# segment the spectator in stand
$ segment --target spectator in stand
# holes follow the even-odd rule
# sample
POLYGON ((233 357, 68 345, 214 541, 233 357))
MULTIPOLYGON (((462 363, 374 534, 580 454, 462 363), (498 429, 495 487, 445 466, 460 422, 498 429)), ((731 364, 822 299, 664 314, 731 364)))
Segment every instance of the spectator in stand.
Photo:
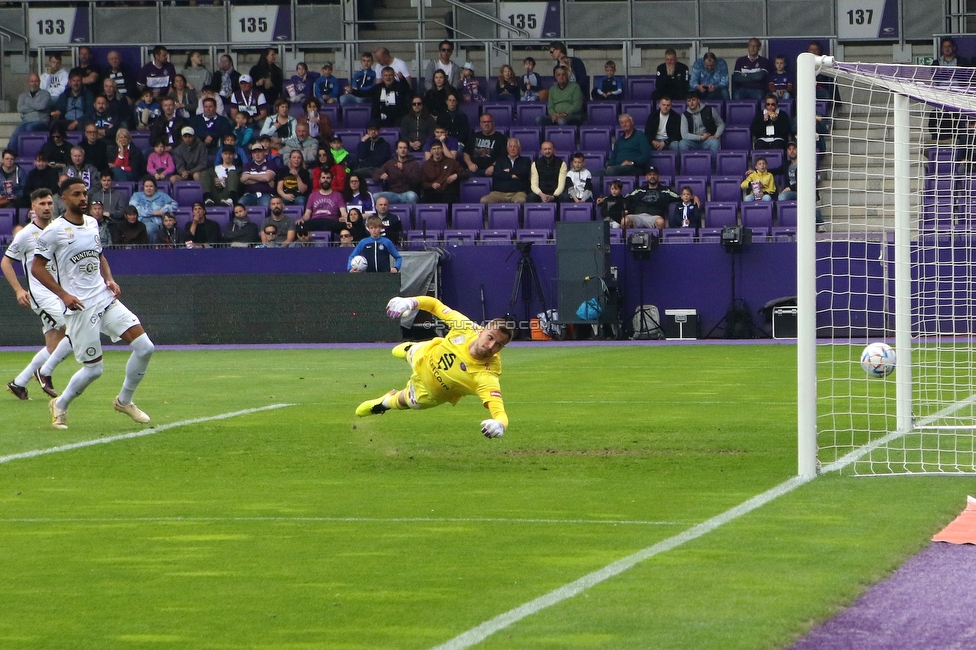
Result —
POLYGON ((108 156, 115 181, 134 181, 146 174, 146 161, 145 156, 140 149, 132 144, 132 138, 129 130, 120 128, 116 133, 115 145, 109 147, 108 156))
POLYGON ((381 80, 368 91, 362 91, 350 88, 350 92, 357 95, 370 97, 372 101, 372 119, 385 126, 398 127, 403 117, 409 113, 412 92, 408 81, 398 79, 392 67, 388 66, 381 70, 381 80))
POLYGON ((44 154, 46 159, 51 167, 59 171, 66 167, 71 161, 70 153, 71 145, 66 139, 66 133, 62 124, 58 123, 53 123, 50 128, 50 139, 41 147, 40 152, 44 154))
POLYGON ((296 74, 291 77, 285 84, 285 92, 290 103, 295 104, 304 104, 306 100, 313 97, 313 91, 314 85, 319 76, 318 73, 308 71, 308 65, 304 62, 300 62, 296 64, 296 74))
POLYGON ((499 76, 496 82, 496 86, 495 91, 497 100, 502 101, 508 101, 514 103, 518 103, 520 96, 520 88, 513 69, 510 65, 505 64, 501 66, 499 76))
POLYGON ((117 123, 116 118, 109 110, 109 104, 107 100, 104 96, 100 95, 94 99, 93 111, 84 117, 81 121, 80 129, 83 130, 90 125, 94 125, 98 131, 99 137, 113 139, 116 129, 121 125, 117 123))
POLYGON ((613 180, 610 184, 609 195, 603 197, 599 197, 596 202, 600 212, 600 216, 606 221, 610 222, 610 228, 621 228, 621 223, 623 219, 627 214, 625 198, 622 193, 623 185, 621 180, 613 180))
POLYGON ((693 191, 689 186, 685 186, 680 191, 681 202, 677 205, 677 209, 670 215, 668 222, 669 228, 699 228, 702 222, 703 212, 700 206, 700 199, 696 204, 696 198, 693 193, 693 191))
POLYGON ((162 226, 159 232, 159 248, 168 249, 172 249, 181 246, 186 246, 187 239, 187 232, 182 228, 180 228, 174 215, 170 213, 163 214, 162 226))
POLYGON ((523 65, 525 72, 521 79, 521 101, 539 101, 539 77, 534 71, 536 64, 534 57, 526 57, 523 61, 523 65))
POLYGON ((338 103, 341 90, 338 79, 333 74, 333 66, 331 62, 326 62, 322 67, 321 75, 315 80, 313 90, 314 95, 323 105, 338 103))
POLYGON ((566 67, 559 66, 555 72, 555 85, 549 88, 548 101, 548 115, 537 118, 537 124, 544 125, 557 124, 562 125, 577 125, 582 123, 583 117, 583 96, 581 86, 577 83, 569 80, 569 72, 566 67))
POLYGON ((113 236, 113 244, 120 246, 131 247, 137 245, 148 245, 150 242, 146 225, 140 221, 138 212, 135 207, 130 205, 125 208, 123 220, 116 225, 113 236))
POLYGON ((768 172, 768 161, 764 156, 758 156, 754 160, 755 169, 747 171, 741 187, 744 191, 743 202, 749 202, 760 201, 771 202, 776 192, 775 180, 772 173, 768 172))
POLYGON ((89 203, 89 213, 91 217, 95 219, 98 224, 100 242, 103 248, 111 245, 113 236, 114 226, 106 218, 103 203, 93 198, 89 203))
POLYGON ((189 121, 176 112, 176 102, 170 97, 163 97, 160 103, 163 113, 150 124, 150 138, 152 142, 163 139, 170 149, 179 145, 183 129, 189 126, 189 121))
POLYGON ((241 186, 240 177, 240 167, 236 161, 236 147, 225 145, 220 152, 222 162, 201 172, 200 180, 205 206, 212 205, 217 202, 227 206, 233 206, 239 198, 241 186))
MULTIPOLYGON (((659 229, 665 227, 670 204, 682 201, 680 197, 673 189, 659 185, 659 172, 655 167, 649 166, 645 175, 646 185, 637 189, 625 197, 626 213, 621 220, 621 228, 628 229, 636 227, 641 228, 655 228, 659 229)), ((695 198, 696 206, 700 204, 699 199, 695 198)))
POLYGON ((113 178, 111 173, 104 173, 100 176, 98 188, 89 191, 89 197, 92 203, 96 201, 102 204, 106 220, 110 224, 119 223, 123 218, 123 214, 124 210, 127 205, 127 201, 124 194, 114 189, 113 184, 113 178))
POLYGON ((35 190, 43 188, 50 190, 53 192, 58 191, 60 174, 56 168, 49 166, 49 162, 47 156, 41 151, 35 157, 35 168, 28 173, 23 190, 23 197, 29 198, 31 193, 35 190))
POLYGON ((76 63, 71 72, 77 71, 81 75, 83 85, 89 92, 93 96, 97 94, 100 89, 100 79, 99 74, 93 64, 90 47, 84 46, 80 46, 78 50, 76 63))
POLYGON ((347 271, 354 272, 360 272, 350 266, 353 258, 360 255, 367 260, 366 272, 398 273, 402 262, 402 258, 398 251, 394 242, 382 235, 382 223, 380 219, 374 216, 366 219, 366 227, 370 236, 361 240, 350 254, 347 264, 347 271), (394 264, 390 265, 390 257, 394 258, 394 264))
POLYGON ((420 164, 410 156, 408 143, 404 140, 399 140, 396 144, 396 151, 394 157, 386 162, 374 173, 373 180, 381 184, 384 191, 376 195, 387 198, 390 203, 416 203, 419 199, 418 193, 420 189, 420 164))
POLYGON ((316 162, 316 155, 319 148, 319 141, 310 136, 307 122, 298 122, 295 127, 295 136, 283 140, 281 151, 282 156, 287 159, 291 152, 296 151, 302 154, 304 162, 307 166, 316 162))
POLYGON ((260 232, 257 225, 249 219, 246 207, 239 204, 233 205, 233 216, 230 222, 223 232, 223 240, 231 245, 231 247, 244 247, 261 242, 260 232))
POLYGON ((185 228, 187 235, 187 247, 197 248, 198 247, 206 247, 221 243, 222 239, 220 228, 218 223, 207 218, 206 210, 203 204, 199 202, 194 202, 192 208, 192 219, 187 224, 185 228))
MULTIPOLYGON (((234 128, 232 133, 235 137, 235 145, 244 148, 246 152, 250 149, 250 145, 254 143, 254 129, 250 126, 248 113, 243 112, 238 112, 234 119, 234 128)), ((248 157, 244 156, 245 160, 248 157)))
POLYGON ((139 88, 152 88, 155 97, 162 97, 168 92, 176 73, 175 68, 169 60, 168 50, 165 46, 157 45, 152 49, 152 60, 139 71, 136 81, 139 88))
POLYGON ((48 92, 51 98, 52 105, 67 88, 69 79, 68 71, 62 68, 62 58, 60 54, 54 53, 48 55, 47 64, 47 70, 40 78, 40 89, 48 92))
POLYGON ((301 151, 293 150, 287 155, 287 169, 280 174, 277 184, 277 193, 287 205, 304 206, 311 191, 311 182, 308 170, 305 168, 304 159, 301 151))
POLYGON ((251 68, 249 75, 254 81, 254 86, 257 91, 263 93, 268 104, 274 102, 283 95, 284 77, 282 70, 276 63, 278 53, 275 47, 267 47, 263 52, 257 64, 251 68))
POLYGON ((153 122, 162 115, 162 108, 160 104, 153 95, 152 89, 148 88, 143 88, 140 93, 140 97, 135 107, 136 125, 138 130, 149 130, 153 122))
MULTIPOLYGON (((332 189, 339 192, 344 192, 347 182, 347 178, 350 172, 344 162, 336 162, 336 156, 337 152, 342 152, 345 150, 330 148, 320 147, 317 154, 317 161, 311 168, 312 193, 317 192, 319 188, 320 172, 324 170, 330 171, 332 176, 332 189)), ((343 159, 348 160, 348 156, 343 159)))
POLYGON ((607 61, 605 64, 605 76, 592 91, 592 98, 595 100, 620 100, 623 96, 623 81, 616 76, 616 66, 614 61, 607 61))
POLYGON ((494 119, 489 113, 480 116, 481 131, 473 135, 464 149, 463 159, 466 167, 473 177, 492 176, 494 163, 505 156, 507 152, 507 137, 495 130, 494 119))
POLYGON ((322 115, 321 110, 321 104, 315 97, 310 97, 305 102, 303 107, 305 111, 304 117, 299 118, 299 123, 304 123, 308 128, 309 136, 317 139, 321 137, 326 141, 331 137, 331 120, 326 116, 322 115), (321 133, 320 126, 323 122, 323 117, 328 124, 329 134, 321 133))
POLYGON ((139 220, 145 224, 150 242, 154 244, 158 242, 158 232, 162 222, 162 217, 166 212, 175 213, 179 205, 167 194, 158 190, 157 182, 152 177, 148 176, 142 180, 142 191, 133 193, 128 205, 135 207, 139 215, 139 220))
POLYGON ((711 106, 701 104, 697 91, 690 91, 687 97, 687 107, 681 122, 681 139, 679 143, 679 150, 708 150, 714 152, 720 150, 721 146, 720 138, 725 128, 725 123, 718 111, 713 110, 711 106))
POLYGON ((460 182, 468 178, 468 172, 455 160, 444 157, 442 145, 438 141, 431 144, 431 157, 425 161, 421 168, 421 182, 424 202, 437 203, 450 203, 457 202, 460 197, 460 182))
POLYGON ((518 203, 523 205, 526 201, 532 175, 532 163, 529 158, 521 155, 521 144, 517 138, 508 138, 506 148, 506 155, 495 162, 492 177, 492 191, 480 199, 481 204, 502 203, 518 203))
POLYGON ((305 223, 308 230, 317 231, 328 231, 334 233, 338 233, 344 225, 340 222, 345 218, 346 210, 346 205, 342 194, 332 189, 332 176, 330 171, 320 170, 319 190, 310 196, 306 204, 306 208, 298 223, 305 223))
POLYGON ((460 142, 465 142, 470 138, 471 132, 467 115, 458 109, 460 99, 456 93, 452 93, 447 96, 446 103, 447 109, 437 117, 437 124, 442 125, 446 127, 449 135, 455 138, 460 142))
POLYGON ((181 131, 181 143, 171 151, 176 168, 176 172, 171 178, 171 182, 184 181, 199 181, 203 171, 210 167, 211 158, 206 145, 196 136, 192 127, 186 126, 181 131))
POLYGON ((781 167, 775 170, 771 170, 773 174, 785 177, 786 185, 781 191, 778 197, 778 201, 795 201, 797 198, 796 186, 797 188, 797 145, 792 142, 787 145, 786 152, 786 158, 781 167))
POLYGON ((367 182, 365 178, 353 173, 348 176, 346 182, 346 186, 343 193, 347 209, 355 207, 359 209, 361 215, 369 216, 375 213, 375 197, 367 190, 367 182))
POLYGON ((245 161, 250 159, 246 149, 237 145, 237 136, 232 132, 225 135, 223 139, 223 143, 213 160, 214 164, 219 164, 222 160, 222 149, 228 146, 234 149, 236 154, 234 161, 239 170, 242 170, 245 161))
POLYGON ((259 134, 261 136, 270 135, 273 149, 280 149, 284 141, 290 138, 295 138, 296 132, 297 120, 289 114, 290 106, 287 100, 283 99, 277 99, 274 104, 274 114, 268 116, 264 122, 259 134))
POLYGON ((187 87, 186 79, 180 73, 174 76, 171 90, 168 96, 174 100, 177 113, 183 118, 188 120, 196 115, 198 103, 198 99, 196 91, 187 87))
POLYGON ((382 71, 385 67, 391 67, 394 71, 396 80, 406 82, 408 86, 411 76, 409 68, 405 62, 398 58, 393 57, 387 48, 381 47, 374 51, 373 57, 375 62, 373 68, 377 75, 381 75, 382 71))
POLYGON ((62 171, 59 182, 63 182, 67 178, 80 178, 85 184, 86 190, 91 191, 93 187, 99 187, 100 174, 96 168, 85 161, 84 149, 79 146, 73 146, 70 151, 71 161, 62 171))
MULTIPOLYGON (((343 227, 340 233, 340 245, 344 241, 342 238, 342 233, 348 233, 351 239, 350 243, 351 247, 369 235, 365 225, 365 217, 358 207, 348 207, 346 219, 342 221, 343 227)), ((374 213, 369 216, 375 216, 374 213)))
POLYGON ((690 89, 698 92, 701 99, 714 99, 723 100, 729 98, 729 75, 727 63, 724 59, 718 58, 713 52, 706 52, 701 59, 696 60, 692 67, 690 83, 690 89))
POLYGON ((261 224, 262 242, 267 247, 290 247, 296 239, 297 222, 284 214, 284 202, 278 197, 274 197, 270 203, 270 213, 261 224), (269 234, 271 230, 275 231, 269 234))
MULTIPOLYGON (((112 80, 118 93, 122 98, 128 99, 132 103, 134 103, 133 95, 137 95, 137 86, 130 72, 123 67, 121 55, 115 50, 111 50, 107 55, 108 66, 104 68, 101 75, 103 79, 103 90, 105 90, 105 81, 112 80)), ((111 103, 113 99, 106 90, 105 93, 111 103)))
POLYGON ((751 38, 748 43, 746 55, 737 59, 734 66, 732 77, 734 99, 762 99, 767 91, 768 77, 773 73, 773 68, 769 60, 759 54, 761 47, 761 42, 756 38, 751 38))
POLYGON ((639 176, 643 174, 649 161, 653 150, 647 137, 637 131, 631 115, 624 113, 619 116, 618 121, 622 133, 616 138, 604 175, 609 176, 639 176))
POLYGON ((656 101, 663 97, 668 97, 672 99, 684 99, 688 91, 691 77, 688 67, 683 63, 677 60, 677 53, 672 47, 665 51, 664 63, 657 67, 655 90, 651 98, 656 101))
POLYGON ((340 98, 340 104, 359 103, 365 103, 371 100, 369 92, 377 82, 377 74, 373 69, 373 56, 369 53, 363 53, 360 59, 361 69, 354 74, 350 85, 344 89, 344 93, 340 98), (354 90, 359 92, 353 93, 354 90))
POLYGON ((449 135, 448 128, 443 125, 439 124, 434 127, 434 135, 424 143, 424 161, 430 158, 430 147, 434 141, 442 143, 444 156, 452 159, 456 159, 460 145, 455 137, 449 135))
POLYGON ((426 66, 424 75, 425 83, 425 90, 429 91, 435 87, 433 80, 435 73, 439 70, 445 73, 445 83, 453 87, 457 87, 460 79, 460 66, 453 61, 454 46, 450 41, 444 40, 439 44, 438 51, 438 59, 429 61, 426 66))
POLYGON ((770 94, 776 95, 778 99, 791 99, 795 94, 795 84, 792 74, 788 73, 786 69, 786 57, 782 55, 777 55, 774 60, 774 71, 769 77, 768 90, 770 94))
POLYGON ((190 126, 206 147, 210 157, 215 156, 222 145, 224 136, 232 132, 233 128, 229 120, 224 116, 219 114, 215 98, 204 98, 202 101, 203 113, 194 116, 190 122, 190 126))
POLYGON ((51 112, 51 120, 61 123, 65 129, 72 131, 77 130, 85 116, 91 113, 94 107, 94 99, 90 92, 83 87, 80 73, 75 72, 69 75, 68 87, 55 102, 51 112))
POLYGON ((592 173, 585 168, 586 162, 585 156, 580 152, 575 152, 571 159, 571 168, 567 173, 567 178, 566 201, 571 200, 576 203, 591 202, 593 199, 592 173))
POLYGON ((455 94, 456 90, 448 81, 446 74, 443 71, 439 70, 433 73, 434 75, 429 88, 426 92, 423 99, 424 105, 429 113, 436 118, 443 114, 447 111, 447 99, 450 94, 455 94))
POLYGON ((531 176, 530 185, 531 193, 529 201, 548 203, 569 200, 571 199, 564 194, 566 185, 567 169, 566 163, 561 159, 556 157, 553 143, 546 141, 541 144, 541 154, 531 166, 531 176))
MULTIPOLYGON (((590 89, 590 83, 585 66, 579 58, 575 57, 570 57, 570 67, 569 67, 579 86, 583 97, 588 97, 590 89)), ((549 46, 549 52, 554 61, 553 76, 560 65, 560 59, 565 56, 569 56, 565 43, 558 41, 552 41, 549 46)))
POLYGON ((407 142, 409 151, 416 152, 422 151, 424 143, 433 135, 435 120, 426 110, 422 98, 414 97, 411 101, 411 112, 404 117, 400 125, 401 137, 407 142))
POLYGON ((26 207, 24 199, 23 190, 27 175, 16 163, 16 156, 14 152, 8 149, 3 151, 0 163, 0 208, 15 208, 26 207))
MULTIPOLYGON (((382 198, 377 200, 376 207, 376 217, 381 220, 382 228, 382 234, 399 246, 403 244, 403 225, 398 215, 389 211, 389 202, 382 198)), ((367 235, 364 232, 361 238, 357 234, 358 230, 354 229, 352 231, 357 241, 367 235)), ((365 225, 364 221, 361 226, 362 230, 365 231, 365 225)))
POLYGON ((677 150, 681 139, 681 116, 671 110, 673 101, 668 97, 661 97, 658 103, 658 111, 651 111, 645 126, 645 135, 652 148, 659 151, 667 149, 677 150))
POLYGON ((8 148, 16 153, 19 149, 18 138, 21 133, 48 131, 51 115, 50 107, 51 101, 50 93, 40 88, 40 77, 35 73, 29 73, 27 81, 27 89, 18 97, 17 110, 20 116, 21 122, 15 129, 9 139, 8 148))
POLYGON ((102 83, 103 94, 108 103, 108 112, 115 117, 115 121, 116 127, 132 128, 135 126, 133 108, 132 103, 123 95, 119 91, 117 83, 113 78, 105 78, 102 83))
POLYGON ((246 206, 260 205, 269 206, 275 188, 277 172, 276 166, 267 159, 267 151, 262 143, 258 142, 251 145, 251 152, 252 160, 245 164, 243 172, 240 179, 245 192, 240 198, 240 202, 246 206))
POLYGON ((380 136, 380 122, 373 120, 367 126, 366 133, 362 138, 357 148, 357 173, 367 176, 371 176, 391 158, 390 144, 380 136))
POLYGON ((753 149, 780 149, 785 150, 792 134, 792 124, 789 116, 778 108, 778 100, 775 95, 771 94, 766 97, 764 110, 757 114, 750 127, 750 132, 754 139, 753 149))
POLYGON ((936 60, 934 65, 942 67, 968 67, 970 64, 967 58, 957 55, 957 50, 955 41, 950 37, 942 37, 940 44, 940 55, 936 60))
POLYGON ((218 68, 214 73, 211 80, 210 87, 222 98, 227 102, 230 102, 239 89, 239 80, 242 75, 234 69, 233 61, 229 55, 225 54, 218 59, 218 68))
POLYGON ((193 89, 198 95, 207 87, 212 83, 213 74, 203 65, 203 54, 198 50, 192 50, 187 56, 182 73, 189 88, 193 89))
POLYGON ((269 102, 265 95, 254 88, 251 75, 240 75, 238 82, 238 87, 229 100, 231 117, 236 118, 237 113, 243 113, 249 126, 258 127, 263 123, 269 112, 269 102))
POLYGON ((472 63, 467 62, 462 66, 460 79, 458 83, 458 91, 460 94, 463 102, 483 103, 485 101, 484 92, 481 87, 479 80, 475 76, 475 70, 472 63))

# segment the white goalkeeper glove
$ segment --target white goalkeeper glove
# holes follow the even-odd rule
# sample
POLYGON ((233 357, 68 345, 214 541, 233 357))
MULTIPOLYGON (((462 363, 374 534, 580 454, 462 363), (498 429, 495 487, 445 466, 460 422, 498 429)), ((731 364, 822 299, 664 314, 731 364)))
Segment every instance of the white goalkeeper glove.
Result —
POLYGON ((505 427, 500 421, 493 419, 486 419, 481 422, 482 427, 481 432, 488 438, 498 438, 503 436, 505 431, 505 427))
POLYGON ((414 298, 393 297, 388 303, 386 311, 387 315, 391 318, 400 318, 406 313, 417 309, 418 305, 418 301, 414 298))

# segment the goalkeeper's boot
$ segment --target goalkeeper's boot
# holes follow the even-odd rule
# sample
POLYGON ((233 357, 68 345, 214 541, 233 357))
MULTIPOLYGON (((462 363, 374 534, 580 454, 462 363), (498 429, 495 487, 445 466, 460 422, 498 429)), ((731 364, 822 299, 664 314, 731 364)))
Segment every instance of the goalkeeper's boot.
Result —
POLYGON ((375 399, 366 401, 362 403, 357 407, 356 412, 357 416, 363 417, 385 413, 390 407, 384 405, 383 403, 386 399, 388 397, 397 393, 396 389, 391 391, 385 395, 375 399))
POLYGON ((392 349, 392 353, 394 357, 402 359, 406 358, 408 352, 413 345, 413 342, 405 342, 396 346, 392 349))

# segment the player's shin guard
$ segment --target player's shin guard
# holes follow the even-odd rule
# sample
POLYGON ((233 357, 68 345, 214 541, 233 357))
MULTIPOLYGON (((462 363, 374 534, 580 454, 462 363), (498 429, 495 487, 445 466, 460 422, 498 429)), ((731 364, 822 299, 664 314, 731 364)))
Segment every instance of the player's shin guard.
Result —
POLYGON ((38 351, 29 364, 15 379, 13 383, 20 387, 26 387, 33 377, 35 370, 42 367, 51 355, 45 347, 38 351))
POLYGON ((54 351, 40 369, 40 374, 47 377, 51 376, 58 365, 66 358, 73 353, 70 341, 66 336, 58 344, 54 351))
POLYGON ((154 350, 154 345, 145 332, 129 344, 133 351, 126 365, 125 378, 122 389, 117 397, 121 404, 126 405, 131 403, 133 394, 145 375, 149 362, 154 350))
POLYGON ((83 364, 81 368, 73 375, 59 398, 57 398, 57 404, 59 409, 66 410, 73 399, 82 394, 87 387, 102 375, 104 367, 102 360, 88 364, 83 364))
POLYGON ((403 403, 407 401, 406 399, 400 400, 401 394, 405 391, 396 391, 386 396, 381 404, 388 409, 403 410, 410 408, 408 405, 403 403))

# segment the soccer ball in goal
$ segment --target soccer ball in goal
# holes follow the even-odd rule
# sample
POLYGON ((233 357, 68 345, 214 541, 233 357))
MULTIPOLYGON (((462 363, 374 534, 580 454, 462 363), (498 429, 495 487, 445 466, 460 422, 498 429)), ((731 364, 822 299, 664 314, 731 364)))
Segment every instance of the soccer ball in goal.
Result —
POLYGON ((894 349, 882 342, 874 342, 865 347, 861 354, 860 361, 861 367, 870 377, 883 378, 888 376, 894 371, 896 359, 894 349))

